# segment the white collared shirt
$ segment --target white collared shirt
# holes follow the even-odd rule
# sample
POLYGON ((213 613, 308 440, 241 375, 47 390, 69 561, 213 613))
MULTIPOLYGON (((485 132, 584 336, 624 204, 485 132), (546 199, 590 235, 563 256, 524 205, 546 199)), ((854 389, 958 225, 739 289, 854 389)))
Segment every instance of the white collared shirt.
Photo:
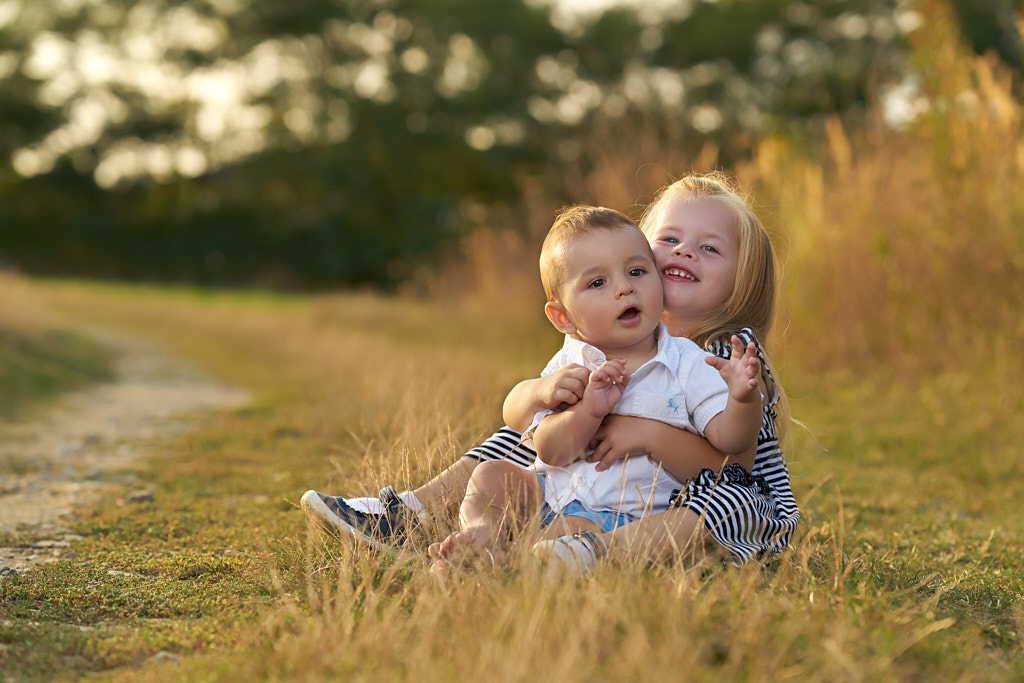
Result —
MULTIPOLYGON (((657 330, 658 347, 656 355, 635 371, 612 413, 658 420, 703 435, 703 431, 710 419, 724 410, 728 397, 728 388, 718 372, 704 361, 709 354, 688 339, 670 336, 662 323, 657 330)), ((636 516, 666 510, 670 491, 681 487, 681 483, 646 456, 617 461, 606 471, 598 472, 595 464, 579 460, 564 467, 554 467, 537 460, 531 468, 543 475, 546 501, 553 510, 559 510, 575 499, 592 510, 625 512, 636 516)), ((599 349, 566 335, 562 349, 550 360, 541 375, 545 376, 575 362, 593 371, 607 359, 599 349)), ((553 411, 538 412, 527 435, 531 435, 541 419, 553 411)))

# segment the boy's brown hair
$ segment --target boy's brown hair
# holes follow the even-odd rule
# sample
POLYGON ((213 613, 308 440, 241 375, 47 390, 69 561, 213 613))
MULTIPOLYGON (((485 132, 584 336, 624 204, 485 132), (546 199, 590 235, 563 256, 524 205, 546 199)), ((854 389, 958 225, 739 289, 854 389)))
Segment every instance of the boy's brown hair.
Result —
POLYGON ((543 243, 539 261, 542 284, 548 301, 559 301, 559 291, 567 276, 565 245, 575 239, 599 230, 640 229, 627 215, 612 209, 587 205, 574 205, 562 209, 557 215, 543 243))

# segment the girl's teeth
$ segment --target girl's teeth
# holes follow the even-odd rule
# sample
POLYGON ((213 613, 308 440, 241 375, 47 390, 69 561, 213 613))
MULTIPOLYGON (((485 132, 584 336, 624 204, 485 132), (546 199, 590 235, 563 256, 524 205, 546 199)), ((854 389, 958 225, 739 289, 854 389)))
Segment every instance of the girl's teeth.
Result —
POLYGON ((666 271, 666 274, 672 276, 682 277, 685 279, 696 281, 694 277, 685 272, 680 270, 671 269, 666 271))

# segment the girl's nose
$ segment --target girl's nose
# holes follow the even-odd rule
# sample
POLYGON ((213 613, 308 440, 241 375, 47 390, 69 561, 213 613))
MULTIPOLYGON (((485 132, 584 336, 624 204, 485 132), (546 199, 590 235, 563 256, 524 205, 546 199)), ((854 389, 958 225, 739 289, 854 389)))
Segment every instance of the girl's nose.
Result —
POLYGON ((673 250, 673 254, 690 258, 694 255, 692 250, 684 243, 680 242, 673 250))

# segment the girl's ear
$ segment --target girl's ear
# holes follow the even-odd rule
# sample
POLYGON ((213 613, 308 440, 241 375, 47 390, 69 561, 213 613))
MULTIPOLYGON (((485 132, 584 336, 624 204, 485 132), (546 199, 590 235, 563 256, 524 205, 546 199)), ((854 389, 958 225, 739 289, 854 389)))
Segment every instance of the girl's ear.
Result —
POLYGON ((576 333, 576 327, 572 322, 568 314, 560 303, 548 301, 545 305, 545 314, 554 327, 562 333, 571 335, 576 333))

